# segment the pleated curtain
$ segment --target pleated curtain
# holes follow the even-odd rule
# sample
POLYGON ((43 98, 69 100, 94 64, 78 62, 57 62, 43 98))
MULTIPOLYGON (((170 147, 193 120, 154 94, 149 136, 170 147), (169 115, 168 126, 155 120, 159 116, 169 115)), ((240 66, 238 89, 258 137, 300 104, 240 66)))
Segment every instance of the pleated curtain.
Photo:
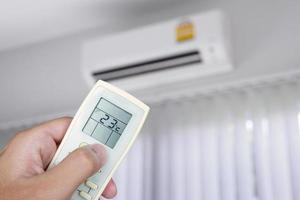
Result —
MULTIPOLYGON (((118 195, 114 200, 300 200, 300 80, 269 83, 258 86, 257 84, 197 94, 191 97, 181 97, 171 100, 166 100, 150 105, 152 109, 146 124, 130 152, 114 176, 118 186, 118 195)), ((46 120, 40 118, 29 123, 1 130, 1 146, 3 147, 17 131, 46 120)))
POLYGON ((300 81, 294 81, 256 87, 252 86, 210 93, 187 98, 180 98, 151 105, 152 109, 150 116, 143 130, 126 159, 116 173, 115 178, 118 185, 118 195, 115 200, 300 200, 300 134, 299 130, 300 96, 300 81))

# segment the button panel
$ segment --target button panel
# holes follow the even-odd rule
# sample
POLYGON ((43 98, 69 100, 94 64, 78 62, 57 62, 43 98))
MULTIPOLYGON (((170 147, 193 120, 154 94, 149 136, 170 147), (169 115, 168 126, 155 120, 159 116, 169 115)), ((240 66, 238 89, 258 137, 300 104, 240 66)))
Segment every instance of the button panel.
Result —
POLYGON ((77 188, 77 190, 73 193, 72 200, 91 200, 96 197, 94 196, 97 195, 97 189, 99 189, 99 186, 96 184, 99 182, 101 175, 101 170, 99 170, 99 171, 89 178, 77 188))

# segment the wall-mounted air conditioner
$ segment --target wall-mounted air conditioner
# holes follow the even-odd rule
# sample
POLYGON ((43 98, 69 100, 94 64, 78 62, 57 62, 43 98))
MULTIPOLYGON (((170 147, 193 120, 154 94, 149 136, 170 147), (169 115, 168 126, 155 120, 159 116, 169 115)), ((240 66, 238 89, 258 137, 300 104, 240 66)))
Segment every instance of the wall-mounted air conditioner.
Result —
POLYGON ((83 47, 83 72, 88 82, 92 84, 99 79, 108 81, 124 89, 131 91, 140 90, 153 87, 159 87, 166 84, 183 82, 209 75, 228 71, 232 69, 232 63, 230 57, 229 27, 223 14, 217 11, 196 15, 182 17, 172 20, 144 27, 107 37, 86 42, 83 47))

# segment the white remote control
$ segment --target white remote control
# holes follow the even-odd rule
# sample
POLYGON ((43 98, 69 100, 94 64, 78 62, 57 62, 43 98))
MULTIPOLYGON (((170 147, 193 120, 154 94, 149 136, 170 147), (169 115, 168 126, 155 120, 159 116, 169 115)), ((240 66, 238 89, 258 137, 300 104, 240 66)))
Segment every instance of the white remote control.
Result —
POLYGON ((70 125, 54 157, 49 166, 49 169, 61 162, 70 152, 84 145, 98 143, 103 144, 107 151, 108 157, 106 164, 98 172, 81 184, 73 194, 71 200, 98 200, 113 174, 136 138, 142 127, 149 111, 149 107, 137 99, 126 92, 107 83, 102 81, 98 81, 86 98, 80 107, 70 125))

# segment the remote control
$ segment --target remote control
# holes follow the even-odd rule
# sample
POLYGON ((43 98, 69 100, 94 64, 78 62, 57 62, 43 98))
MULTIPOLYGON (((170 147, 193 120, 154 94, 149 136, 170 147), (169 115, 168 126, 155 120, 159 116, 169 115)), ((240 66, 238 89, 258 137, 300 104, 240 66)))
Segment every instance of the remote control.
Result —
POLYGON ((142 102, 126 92, 110 84, 103 81, 98 81, 88 95, 80 107, 72 121, 55 155, 48 168, 49 169, 61 162, 70 152, 85 145, 97 143, 104 145, 108 155, 106 164, 96 173, 79 186, 72 196, 71 200, 98 200, 109 181, 123 158, 134 142, 144 123, 149 111, 149 107, 142 102))

